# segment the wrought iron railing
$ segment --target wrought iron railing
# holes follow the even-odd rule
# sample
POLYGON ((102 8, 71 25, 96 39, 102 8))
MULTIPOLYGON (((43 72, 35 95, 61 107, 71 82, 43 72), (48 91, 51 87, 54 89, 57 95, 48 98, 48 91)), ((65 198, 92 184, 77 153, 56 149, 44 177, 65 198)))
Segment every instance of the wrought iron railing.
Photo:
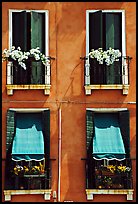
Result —
POLYGON ((10 169, 9 172, 7 172, 5 179, 6 183, 5 188, 7 190, 26 190, 45 189, 49 189, 51 188, 52 172, 51 165, 51 161, 52 159, 48 160, 50 161, 47 160, 47 164, 43 173, 26 173, 20 174, 20 172, 17 176, 15 173, 14 175, 10 169))
POLYGON ((119 62, 114 62, 113 65, 107 66, 105 64, 99 65, 97 61, 97 63, 92 63, 94 60, 92 58, 88 57, 80 57, 81 60, 84 60, 84 79, 85 85, 102 84, 107 84, 109 83, 105 76, 109 69, 109 74, 108 76, 112 78, 114 77, 113 85, 114 84, 119 84, 128 85, 129 83, 129 76, 130 66, 130 62, 132 58, 133 57, 127 56, 123 56, 120 60, 119 62), (113 76, 111 76, 110 69, 111 66, 114 66, 114 69, 118 70, 115 72, 113 72, 113 76), (99 76, 99 80, 98 78, 99 76), (117 77, 117 81, 116 79, 117 77), (100 73, 102 74, 99 74, 100 73))
POLYGON ((85 167, 86 171, 86 188, 89 189, 132 189, 133 187, 133 181, 132 170, 131 159, 126 159, 122 161, 120 161, 114 160, 110 161, 108 165, 106 164, 105 166, 105 161, 103 160, 95 160, 91 158, 92 159, 86 159, 85 167))
MULTIPOLYGON (((39 73, 37 73, 37 68, 35 75, 37 75, 38 74, 39 76, 35 78, 34 77, 31 73, 32 73, 32 67, 31 61, 26 62, 26 70, 17 64, 19 63, 15 61, 9 61, 7 64, 7 84, 10 85, 19 85, 24 84, 22 85, 39 84, 43 85, 45 84, 50 85, 51 67, 51 60, 54 60, 55 58, 48 56, 47 59, 49 59, 49 63, 47 63, 47 66, 46 66, 42 64, 41 65, 39 64, 35 66, 40 66, 41 72, 41 74, 39 69, 39 73)), ((40 61, 36 61, 36 63, 38 62, 40 61)))

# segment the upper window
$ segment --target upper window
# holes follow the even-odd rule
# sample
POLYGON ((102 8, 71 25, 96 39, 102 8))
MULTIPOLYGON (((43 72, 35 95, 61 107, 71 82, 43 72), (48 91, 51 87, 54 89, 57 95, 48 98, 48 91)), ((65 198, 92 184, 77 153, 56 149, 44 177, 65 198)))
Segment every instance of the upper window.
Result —
MULTIPOLYGON (((10 48, 14 45, 16 49, 20 46, 21 50, 26 52, 33 48, 35 48, 34 49, 38 47, 40 48, 40 52, 48 56, 48 12, 39 10, 41 11, 34 10, 36 11, 22 10, 10 10, 9 17, 10 22, 9 27, 9 44, 10 48)), ((13 84, 46 84, 45 77, 45 67, 41 61, 36 61, 32 60, 26 62, 26 70, 15 62, 13 62, 13 84)))
MULTIPOLYGON (((103 50, 107 50, 111 47, 115 49, 119 49, 122 53, 122 14, 120 13, 112 13, 106 12, 98 11, 89 14, 89 52, 93 49, 103 48, 103 50)), ((121 78, 122 74, 122 70, 121 61, 117 62, 116 62, 112 65, 108 66, 104 65, 99 65, 99 63, 95 60, 91 59, 90 62, 91 69, 90 70, 90 83, 93 84, 118 84, 122 83, 122 79, 121 78)))
POLYGON ((93 110, 87 109, 86 114, 86 130, 87 152, 86 175, 86 182, 87 180, 86 188, 89 189, 132 189, 132 179, 131 174, 132 170, 130 156, 130 150, 129 127, 129 110, 123 110, 115 112, 110 112, 106 110, 106 112, 98 112, 93 110))
POLYGON ((33 112, 25 112, 13 110, 8 110, 7 117, 7 129, 6 152, 6 157, 5 180, 5 190, 12 190, 16 189, 17 190, 22 189, 26 190, 33 189, 50 189, 50 111, 48 110, 33 112))
MULTIPOLYGON (((88 10, 86 13, 86 52, 85 75, 85 86, 93 85, 94 88, 91 87, 91 89, 94 89, 96 85, 104 85, 104 88, 106 87, 111 88, 114 85, 118 85, 118 89, 123 87, 119 86, 123 84, 128 85, 128 68, 126 62, 126 52, 125 29, 125 12, 121 10, 88 10), (109 48, 113 48, 114 50, 118 50, 120 51, 122 56, 118 58, 118 61, 114 61, 113 64, 107 65, 106 63, 100 64, 97 60, 96 58, 92 58, 88 57, 92 49, 97 50, 100 48, 104 49, 102 50, 106 52, 109 48), (110 85, 110 87, 109 86, 105 86, 106 85, 110 85)), ((86 87, 86 90, 88 90, 88 87, 86 87)))

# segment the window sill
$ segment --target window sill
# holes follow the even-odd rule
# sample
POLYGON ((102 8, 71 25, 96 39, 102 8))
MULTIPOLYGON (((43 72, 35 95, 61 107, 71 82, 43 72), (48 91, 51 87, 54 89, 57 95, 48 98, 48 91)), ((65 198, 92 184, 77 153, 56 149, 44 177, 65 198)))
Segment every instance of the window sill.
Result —
POLYGON ((115 194, 113 195, 118 194, 118 195, 121 194, 126 194, 127 196, 127 200, 133 200, 133 193, 134 189, 111 189, 113 190, 109 189, 111 190, 107 189, 99 189, 101 190, 97 189, 86 189, 87 200, 93 200, 93 195, 96 194, 113 194, 111 195, 115 194))
POLYGON ((113 90, 111 89, 115 90, 114 89, 116 90, 121 89, 123 90, 123 95, 127 95, 128 94, 129 86, 129 85, 115 84, 113 85, 87 85, 83 86, 85 87, 85 94, 87 95, 91 95, 91 90, 96 89, 106 89, 109 90, 107 89, 113 90))
POLYGON ((43 89, 44 90, 44 94, 47 95, 51 94, 50 93, 50 89, 51 85, 46 84, 42 85, 13 85, 9 84, 11 85, 6 85, 7 89, 7 95, 13 95, 13 90, 38 90, 43 89))
POLYGON ((11 196, 14 195, 20 195, 31 194, 29 195, 36 194, 34 195, 39 194, 44 194, 44 200, 50 200, 50 196, 51 196, 52 189, 42 189, 40 190, 4 190, 5 200, 6 201, 11 201, 11 196))

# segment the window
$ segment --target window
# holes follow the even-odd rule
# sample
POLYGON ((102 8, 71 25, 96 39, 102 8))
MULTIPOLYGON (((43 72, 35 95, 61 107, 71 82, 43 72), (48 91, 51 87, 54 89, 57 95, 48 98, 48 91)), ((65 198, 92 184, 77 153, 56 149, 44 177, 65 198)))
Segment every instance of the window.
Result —
MULTIPOLYGON (((86 14, 86 50, 85 73, 85 84, 86 94, 90 94, 90 89, 98 89, 102 88, 107 89, 113 89, 115 84, 118 89, 123 89, 122 84, 128 85, 129 81, 128 80, 128 69, 126 59, 126 52, 125 29, 125 12, 120 10, 88 10, 86 14), (99 62, 95 59, 93 59, 89 57, 87 57, 89 52, 93 49, 103 48, 103 50, 108 50, 110 47, 114 49, 118 49, 122 53, 122 57, 118 61, 114 61, 114 63, 108 66, 105 64, 99 64, 99 62)), ((124 93, 125 95, 125 90, 124 93)))
MULTIPOLYGON (((13 10, 9 10, 9 47, 15 46, 16 50, 19 46, 20 47, 22 51, 28 52, 30 49, 34 49, 38 47, 40 48, 40 52, 47 56, 49 60, 51 59, 49 56, 49 32, 48 11, 46 10, 13 10)), ((27 89, 45 89, 45 94, 49 94, 50 86, 50 63, 46 65, 45 65, 40 61, 35 61, 32 56, 32 59, 28 60, 25 62, 26 66, 26 69, 19 65, 17 61, 12 61, 8 63, 7 68, 7 83, 8 95, 12 95, 13 93, 12 89, 22 89, 21 85, 26 85, 22 88, 27 89), (37 88, 36 84, 40 86, 37 88)))
MULTIPOLYGON (((45 54, 46 48, 46 41, 45 37, 46 31, 46 14, 45 12, 29 11, 31 12, 25 11, 20 11, 18 12, 12 12, 12 21, 11 30, 12 34, 11 45, 14 45, 16 48, 19 47, 24 51, 28 51, 32 48, 36 48, 39 47, 41 52, 45 54)), ((25 71, 21 66, 17 68, 15 63, 12 65, 14 66, 13 71, 13 83, 16 84, 45 84, 44 79, 45 81, 45 72, 44 65, 40 62, 35 62, 31 61, 31 62, 27 64, 27 68, 25 71)))
POLYGON ((6 157, 5 180, 5 190, 28 190, 33 189, 31 190, 38 189, 36 190, 45 189, 51 189, 50 177, 51 172, 50 165, 50 111, 49 109, 41 111, 41 110, 33 112, 26 112, 14 110, 9 109, 7 113, 7 129, 6 152, 6 157))
POLYGON ((86 109, 86 146, 87 150, 86 173, 86 188, 89 189, 107 190, 116 189, 132 189, 132 169, 130 155, 130 150, 129 127, 129 110, 118 110, 114 111, 109 109, 104 110, 94 109, 86 109))

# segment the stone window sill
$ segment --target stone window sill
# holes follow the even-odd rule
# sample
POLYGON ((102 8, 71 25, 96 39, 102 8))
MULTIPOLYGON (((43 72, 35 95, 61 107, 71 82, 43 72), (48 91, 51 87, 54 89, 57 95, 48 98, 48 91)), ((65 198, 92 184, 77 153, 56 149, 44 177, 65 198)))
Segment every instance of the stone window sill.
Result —
POLYGON ((91 95, 91 90, 101 89, 114 90, 122 89, 123 91, 123 95, 127 95, 128 94, 129 86, 130 85, 117 84, 113 84, 115 85, 87 85, 83 86, 85 87, 85 94, 87 95, 91 95))
POLYGON ((111 195, 115 194, 113 195, 120 194, 126 194, 127 196, 127 200, 133 200, 133 193, 134 189, 86 189, 87 200, 91 200, 95 199, 93 197, 94 194, 107 194, 105 195, 109 194, 113 194, 111 195))
POLYGON ((44 196, 44 200, 50 200, 50 198, 52 190, 50 189, 42 189, 38 190, 34 189, 36 190, 4 190, 5 201, 11 201, 11 196, 14 195, 20 195, 31 194, 29 195, 35 194, 35 195, 39 194, 43 194, 44 196))
POLYGON ((43 89, 44 90, 44 94, 47 95, 51 94, 50 93, 50 89, 51 85, 46 84, 42 85, 13 85, 9 84, 11 85, 6 85, 7 91, 7 95, 13 95, 13 90, 38 90, 43 89))

